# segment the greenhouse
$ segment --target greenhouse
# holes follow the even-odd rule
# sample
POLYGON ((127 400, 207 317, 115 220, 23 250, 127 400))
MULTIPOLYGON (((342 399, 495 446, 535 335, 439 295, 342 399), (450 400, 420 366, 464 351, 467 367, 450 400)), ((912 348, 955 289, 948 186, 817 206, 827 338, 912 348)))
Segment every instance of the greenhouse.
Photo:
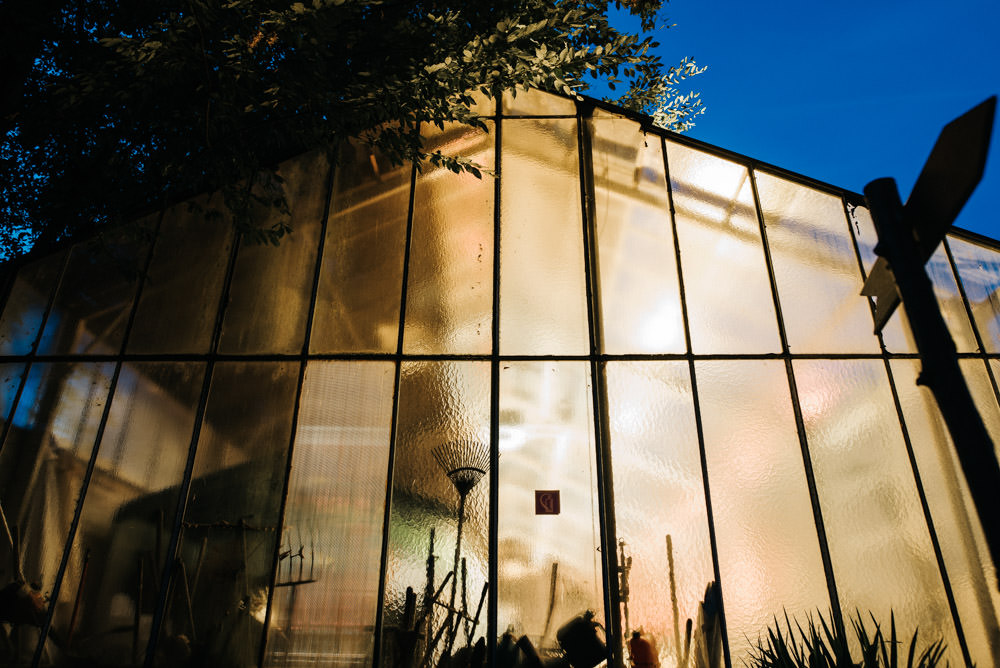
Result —
MULTIPOLYGON (((873 225, 862 196, 651 126, 651 120, 596 101, 530 91, 480 104, 489 132, 458 124, 424 129, 428 147, 481 164, 482 177, 427 165, 394 165, 360 146, 345 146, 335 168, 321 152, 280 163, 294 232, 277 247, 241 243, 228 225, 206 222, 213 196, 175 204, 113 235, 36 254, 8 268, 0 324, 0 511, 0 664, 22 666, 350 666, 384 668, 640 665, 679 668, 738 666, 776 618, 894 621, 901 638, 943 639, 951 665, 1000 665, 1000 590, 960 465, 931 394, 915 383, 921 367, 902 310, 878 336, 862 285, 875 260, 873 225)), ((969 386, 995 443, 1000 443, 1000 244, 956 229, 927 264, 969 386)))

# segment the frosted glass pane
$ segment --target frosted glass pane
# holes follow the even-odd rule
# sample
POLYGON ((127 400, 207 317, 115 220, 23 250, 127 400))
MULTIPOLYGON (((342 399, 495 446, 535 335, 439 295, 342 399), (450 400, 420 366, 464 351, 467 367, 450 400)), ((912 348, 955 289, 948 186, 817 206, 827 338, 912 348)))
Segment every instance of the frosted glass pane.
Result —
POLYGON ((987 352, 1000 352, 1000 285, 1000 252, 956 237, 948 237, 946 241, 950 247, 971 308, 974 320, 987 352))
POLYGON ((394 364, 381 362, 311 362, 306 369, 292 459, 292 468, 281 542, 283 547, 272 602, 265 666, 279 667, 300 663, 315 667, 371 666, 382 539, 382 530, 390 434, 394 364))
POLYGON ((445 653, 467 652, 486 631, 485 589, 488 575, 490 423, 490 364, 480 362, 404 362, 401 371, 386 582, 383 656, 385 666, 415 666, 427 655, 434 666, 445 653), (411 656, 405 651, 407 632, 418 625, 428 642, 419 643, 411 656), (407 589, 412 590, 413 618, 406 617, 407 589), (445 605, 461 611, 463 623, 446 613, 445 605))
POLYGON ((632 560, 629 574, 628 625, 623 605, 622 628, 628 640, 631 630, 642 628, 643 636, 658 648, 661 667, 683 668, 686 621, 697 622, 705 587, 714 579, 701 464, 687 362, 632 362, 607 364, 612 469, 614 481, 614 510, 618 541, 624 541, 624 554, 632 560))
POLYGON ((6 423, 24 372, 24 365, 17 363, 5 363, 0 365, 0 429, 6 423))
POLYGON ((25 355, 30 353, 41 328, 44 315, 53 291, 56 287, 66 254, 61 252, 25 265, 20 269, 8 297, 0 322, 0 355, 25 355))
MULTIPOLYGON (((928 389, 915 385, 920 366, 919 360, 891 360, 892 371, 908 431, 966 640, 973 661, 980 666, 1000 664, 1000 630, 997 625, 1000 614, 1000 595, 992 563, 961 467, 936 403, 928 389)), ((1000 411, 995 407, 989 412, 980 410, 992 434, 1000 434, 1000 411)), ((979 387, 982 380, 988 388, 989 381, 981 364, 977 375, 967 368, 966 378, 972 387, 979 387)))
MULTIPOLYGON (((484 354, 490 352, 492 341, 494 177, 484 173, 481 179, 466 172, 459 174, 425 163, 416 183, 408 281, 404 352, 434 354, 484 354)), ((469 159, 486 169, 493 169, 495 136, 468 126, 453 124, 440 131, 436 129, 425 140, 425 150, 469 159)))
MULTIPOLYGON (((233 230, 228 219, 206 220, 205 212, 192 209, 186 202, 173 207, 164 213, 147 277, 142 283, 140 299, 128 344, 128 353, 205 353, 209 350, 232 244, 233 230)), ((219 194, 209 198, 199 198, 198 205, 207 209, 218 205, 219 194)))
POLYGON ((577 144, 577 127, 575 119, 536 121, 509 121, 504 123, 501 190, 500 348, 503 354, 583 354, 589 352, 577 144))
MULTIPOLYGON (((943 317, 959 352, 972 352, 978 348, 955 277, 943 246, 939 246, 925 265, 932 282, 943 317)), ((873 222, 867 209, 859 206, 849 209, 866 272, 870 271, 877 257, 874 253, 874 246, 877 242, 873 222)), ((894 314, 883 330, 883 339, 889 352, 907 353, 916 351, 904 310, 899 308, 898 315, 894 314)))
POLYGON ((379 154, 372 154, 368 148, 354 143, 344 146, 336 173, 310 346, 313 353, 362 352, 391 352, 397 347, 403 264, 411 171, 410 165, 394 166, 379 154))
POLYGON ((178 665, 254 665, 258 659, 277 538, 276 528, 285 479, 293 408, 299 368, 297 363, 229 362, 215 365, 205 416, 202 423, 183 522, 183 532, 172 574, 173 582, 158 647, 174 653, 181 644, 180 634, 189 639, 191 661, 173 660, 178 665))
POLYGON ((535 88, 525 90, 505 91, 503 95, 503 115, 565 115, 574 116, 576 112, 576 105, 572 99, 541 91, 535 88))
MULTIPOLYGON (((977 409, 984 421, 999 457, 1000 457, 1000 417, 997 413, 998 409, 997 399, 988 375, 982 361, 977 359, 962 359, 958 362, 977 409)), ((995 360, 990 360, 995 379, 1000 368, 995 360)))
POLYGON ((887 620, 893 614, 901 638, 910 638, 917 628, 927 643, 943 638, 951 661, 961 661, 961 654, 895 409, 883 360, 800 360, 793 364, 839 597, 845 619, 859 611, 867 617, 869 612, 879 620, 887 620))
POLYGON ((78 354, 117 354, 120 350, 124 333, 138 286, 138 278, 148 256, 148 242, 143 235, 152 221, 147 219, 118 234, 107 234, 91 243, 77 245, 71 250, 65 273, 55 297, 52 310, 47 319, 39 350, 43 354, 73 353, 78 354))
POLYGON ((793 353, 822 353, 879 352, 878 340, 873 333, 873 322, 867 299, 859 295, 863 284, 842 203, 839 198, 757 171, 756 179, 789 347, 793 353))
POLYGON ((572 618, 588 609, 595 611, 597 620, 603 620, 599 526, 589 364, 577 362, 517 362, 502 366, 500 382, 500 446, 498 541, 498 629, 512 628, 515 639, 525 633, 539 651, 555 646, 557 630, 572 618), (558 491, 560 495, 560 514, 535 514, 536 491, 558 491))
POLYGON ((786 613, 801 620, 808 614, 829 609, 830 603, 791 404, 785 365, 777 361, 721 361, 696 363, 696 374, 700 401, 729 644, 734 666, 748 656, 747 652, 776 617, 786 613))
POLYGON ((69 569, 60 591, 53 630, 67 644, 73 658, 61 653, 54 665, 67 666, 92 662, 107 665, 142 665, 158 593, 157 584, 164 567, 168 541, 192 433, 196 406, 201 388, 204 365, 188 363, 142 363, 122 368, 69 560, 69 569), (74 619, 73 606, 80 606, 74 619))
MULTIPOLYGON (((322 220, 328 194, 328 164, 324 154, 312 153, 284 163, 278 168, 278 175, 284 179, 284 191, 289 209, 292 232, 281 239, 278 246, 244 243, 239 247, 220 343, 220 351, 227 353, 299 353, 302 349, 315 271, 316 256, 322 220)), ((267 218, 257 224, 264 229, 282 220, 281 214, 271 208, 266 213, 267 218)))
POLYGON ((746 167, 667 141, 672 193, 684 280, 693 352, 697 354, 726 353, 767 353, 781 350, 772 297, 751 187, 746 167))
POLYGON ((595 218, 598 252, 604 353, 680 353, 686 350, 678 287, 674 244, 670 221, 662 151, 658 136, 645 136, 634 121, 606 117, 590 121, 595 185, 595 218))
MULTIPOLYGON (((25 582, 37 584, 41 593, 51 594, 94 444, 110 386, 114 363, 61 364, 36 364, 31 367, 21 399, 12 419, 12 426, 0 452, 0 504, 11 532, 20 535, 20 570, 25 582)), ((11 546, 4 534, 0 534, 0 581, 8 583, 18 580, 12 557, 11 546)), ((66 572, 64 583, 75 583, 80 577, 79 562, 73 562, 66 572)))

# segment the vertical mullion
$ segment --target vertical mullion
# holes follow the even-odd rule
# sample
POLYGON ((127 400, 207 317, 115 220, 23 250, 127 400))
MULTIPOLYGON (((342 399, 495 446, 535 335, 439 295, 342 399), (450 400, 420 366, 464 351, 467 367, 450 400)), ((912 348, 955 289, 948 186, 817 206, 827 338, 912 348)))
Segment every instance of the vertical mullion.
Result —
POLYGON ((782 351, 790 392, 790 396, 803 463, 825 575, 826 575, 833 620, 836 630, 844 638, 846 634, 824 522, 802 414, 794 371, 790 354, 774 269, 757 185, 755 165, 751 162, 747 167, 757 216, 767 271, 772 294, 782 351))
POLYGON ((592 145, 588 124, 594 107, 577 102, 578 169, 580 189, 585 281, 589 331, 592 414, 594 419, 595 453, 597 472, 598 509, 602 559, 602 577, 604 586, 605 626, 608 630, 609 665, 623 665, 621 644, 620 595, 615 537, 614 498, 608 417, 608 401, 605 373, 605 362, 599 357, 603 351, 601 302, 596 227, 592 145))
POLYGON ((386 579, 387 572, 394 470, 396 447, 398 440, 398 415, 401 371, 405 324, 408 279, 415 192, 418 165, 415 159, 411 165, 411 169, 403 263, 400 293, 400 302, 397 337, 390 433, 390 438, 383 513, 382 541, 378 583, 376 617, 373 631, 374 641, 372 662, 373 668, 378 668, 381 658, 386 579))
POLYGON ((268 633, 272 615, 272 605, 280 558, 281 544, 291 476, 294 446, 297 433, 298 418, 311 338, 312 325, 317 297, 328 223, 333 193, 335 168, 331 162, 328 167, 324 211, 322 215, 309 306, 307 312, 304 339, 299 358, 300 367, 296 389, 281 497, 276 528, 276 537, 272 560, 272 566, 267 598, 265 618, 261 633, 261 639, 258 660, 258 665, 263 666, 266 657, 268 633))
POLYGON ((488 578, 489 591, 487 609, 487 667, 492 668, 496 665, 498 585, 498 519, 499 497, 499 384, 500 364, 499 360, 500 344, 500 238, 502 158, 502 96, 498 94, 493 97, 495 101, 494 198, 493 225, 493 253, 490 374, 490 460, 489 477, 490 483, 488 521, 488 578))
MULTIPOLYGON (((973 666, 971 659, 940 545, 918 467, 909 432, 904 416, 887 351, 881 330, 876 333, 896 412, 924 518, 927 526, 935 558, 943 584, 950 613, 952 617, 965 665, 973 666)), ((851 215, 846 197, 841 198, 849 232, 862 281, 867 279, 857 240, 853 229, 850 223, 851 215)), ((874 322, 875 316, 875 307, 870 298, 865 298, 869 306, 874 322)))
POLYGON ((713 568, 713 574, 720 591, 720 622, 725 664, 728 668, 732 668, 725 609, 725 599, 718 554, 718 548, 710 489, 704 433, 690 330, 679 240, 676 221, 676 214, 673 198, 668 155, 665 140, 661 135, 660 139, 669 207, 669 216, 674 246, 677 277, 689 375, 692 393, 692 401, 698 442, 700 462, 713 568))
MULTIPOLYGON (((32 666, 39 666, 44 654, 44 646, 51 628, 56 605, 76 534, 82 514, 83 506, 96 463, 122 366, 123 362, 120 358, 115 364, 98 427, 94 439, 94 444, 82 481, 68 533, 49 599, 50 605, 41 629, 32 661, 32 666)), ((155 236, 146 257, 145 268, 137 285, 120 345, 119 354, 124 354, 125 346, 133 324, 146 274, 151 263, 163 216, 162 211, 157 221, 155 236)), ((33 347, 34 353, 44 330, 45 324, 52 307, 68 265, 69 253, 67 253, 60 278, 52 294, 49 305, 33 347)), ((27 377, 30 361, 26 366, 21 386, 18 391, 19 396, 27 377)))

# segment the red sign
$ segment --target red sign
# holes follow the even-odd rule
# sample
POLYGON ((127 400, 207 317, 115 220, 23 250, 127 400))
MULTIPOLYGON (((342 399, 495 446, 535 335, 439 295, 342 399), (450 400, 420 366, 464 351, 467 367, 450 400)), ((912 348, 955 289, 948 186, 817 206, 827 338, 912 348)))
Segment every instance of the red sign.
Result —
POLYGON ((558 515, 560 512, 560 490, 535 490, 535 511, 536 515, 558 515))

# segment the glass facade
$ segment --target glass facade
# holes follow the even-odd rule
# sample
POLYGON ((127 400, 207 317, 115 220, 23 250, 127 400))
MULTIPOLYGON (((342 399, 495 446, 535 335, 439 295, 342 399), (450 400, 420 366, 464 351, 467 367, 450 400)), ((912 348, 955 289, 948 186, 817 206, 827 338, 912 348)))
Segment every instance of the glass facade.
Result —
MULTIPOLYGON (((643 664, 642 650, 664 668, 737 667, 776 616, 894 617, 900 636, 945 640, 951 665, 1000 664, 1000 590, 951 439, 927 390, 915 384, 920 365, 901 311, 878 337, 861 286, 874 261, 874 229, 861 197, 649 126, 612 108, 534 91, 480 104, 489 132, 451 124, 422 131, 430 148, 482 165, 482 179, 429 164, 393 166, 358 144, 345 146, 335 166, 315 153, 282 164, 294 232, 277 248, 247 245, 184 203, 137 222, 133 233, 75 246, 9 268, 0 318, 0 511, 0 664, 16 666, 352 666, 378 668, 505 668, 565 658, 573 668, 643 664)), ((974 399, 991 433, 1000 436, 1000 245, 955 231, 927 265, 974 399)))

